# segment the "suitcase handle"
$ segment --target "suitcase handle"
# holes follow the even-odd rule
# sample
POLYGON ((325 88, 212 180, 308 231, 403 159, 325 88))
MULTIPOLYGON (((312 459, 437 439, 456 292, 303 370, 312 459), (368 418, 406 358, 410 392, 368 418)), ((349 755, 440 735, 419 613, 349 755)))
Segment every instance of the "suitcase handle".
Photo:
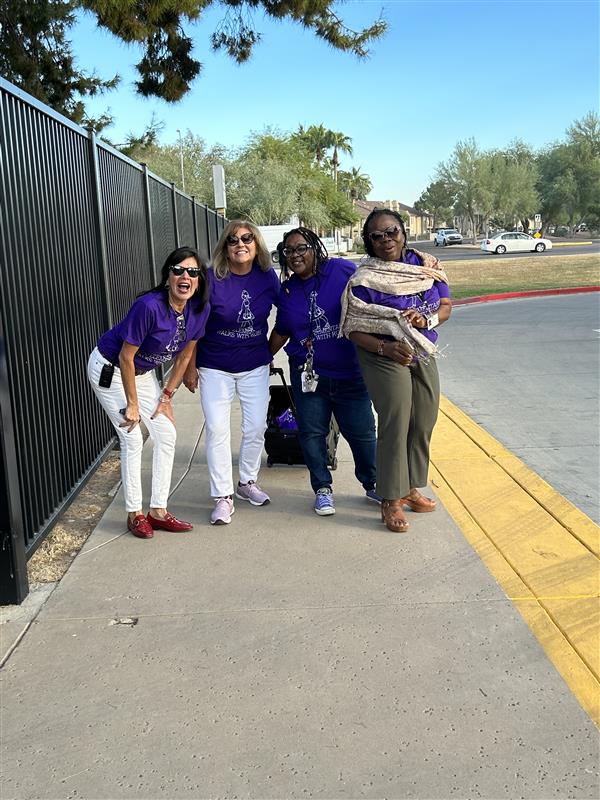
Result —
POLYGON ((279 375, 282 383, 286 391, 290 401, 290 407, 295 416, 296 414, 296 407, 293 398, 292 394, 288 385, 285 379, 284 370, 281 368, 275 367, 271 365, 269 374, 271 376, 275 375, 279 375))

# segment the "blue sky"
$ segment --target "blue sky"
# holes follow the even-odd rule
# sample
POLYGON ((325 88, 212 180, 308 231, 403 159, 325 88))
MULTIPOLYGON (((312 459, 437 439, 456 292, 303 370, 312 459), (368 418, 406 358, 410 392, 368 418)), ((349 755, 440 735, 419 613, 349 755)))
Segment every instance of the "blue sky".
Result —
POLYGON ((474 137, 481 148, 503 147, 517 136, 536 148, 563 137, 566 128, 589 111, 599 109, 598 3, 594 0, 571 0, 567 2, 518 0, 454 2, 348 0, 337 9, 350 27, 363 27, 381 15, 390 23, 387 35, 372 46, 372 56, 365 62, 335 50, 295 24, 273 22, 256 13, 254 18, 263 37, 249 63, 238 67, 223 53, 211 53, 208 39, 223 11, 211 8, 190 31, 196 41, 194 54, 204 66, 189 95, 177 105, 135 96, 135 65, 140 52, 95 28, 93 18, 84 16, 70 37, 81 67, 107 78, 118 71, 123 81, 117 90, 87 104, 93 115, 109 108, 116 121, 106 132, 111 141, 122 142, 130 132, 141 132, 154 114, 166 124, 160 138, 165 143, 177 140, 177 129, 193 131, 209 144, 242 145, 250 132, 272 125, 286 132, 317 123, 346 134, 353 140, 354 156, 342 158, 342 168, 359 167, 373 180, 372 199, 396 199, 411 205, 433 178, 437 164, 448 158, 458 140, 474 137))

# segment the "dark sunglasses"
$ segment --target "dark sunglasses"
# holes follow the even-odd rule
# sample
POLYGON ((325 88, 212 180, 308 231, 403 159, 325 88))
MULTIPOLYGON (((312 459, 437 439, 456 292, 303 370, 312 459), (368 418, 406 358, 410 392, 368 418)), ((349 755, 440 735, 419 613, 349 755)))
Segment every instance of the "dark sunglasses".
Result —
POLYGON ((384 238, 397 239, 399 234, 401 233, 401 229, 397 226, 391 226, 381 231, 374 231, 369 233, 369 237, 372 242, 381 242, 384 238))
POLYGON ((303 255, 310 249, 312 249, 312 246, 307 244, 301 244, 296 247, 285 247, 281 250, 283 254, 286 258, 295 255, 293 254, 303 255))
POLYGON ((254 240, 254 234, 250 232, 250 233, 243 234, 239 237, 235 235, 231 235, 227 236, 226 240, 227 244, 232 246, 237 245, 240 241, 245 244, 251 244, 254 240))
POLYGON ((201 274, 201 268, 192 268, 176 266, 171 266, 169 269, 174 275, 178 277, 182 275, 186 272, 190 278, 198 278, 201 274))

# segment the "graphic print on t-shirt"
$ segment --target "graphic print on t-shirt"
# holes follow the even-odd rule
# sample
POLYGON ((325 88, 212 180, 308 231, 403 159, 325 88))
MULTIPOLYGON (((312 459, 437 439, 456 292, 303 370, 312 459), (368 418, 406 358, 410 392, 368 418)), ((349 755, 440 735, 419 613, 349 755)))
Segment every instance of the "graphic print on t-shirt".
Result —
POLYGON ((185 315, 182 313, 177 316, 176 321, 177 326, 176 331, 172 339, 167 346, 166 349, 169 354, 177 353, 181 347, 181 343, 185 342, 186 336, 185 315))
MULTIPOLYGON (((324 340, 338 337, 339 329, 339 324, 331 325, 323 308, 319 306, 317 301, 318 293, 318 289, 314 289, 310 294, 309 309, 308 313, 310 322, 311 334, 313 340, 324 340)), ((300 340, 303 345, 307 339, 300 340)))
POLYGON ((240 300, 240 308, 237 317, 238 328, 218 331, 220 335, 241 339, 245 339, 261 335, 260 329, 254 329, 254 324, 255 316, 251 308, 251 302, 252 298, 248 291, 244 289, 241 293, 240 300))
POLYGON ((140 348, 136 355, 154 367, 169 362, 181 349, 186 340, 186 334, 185 315, 182 313, 176 316, 176 330, 171 339, 165 346, 165 351, 161 353, 153 353, 147 352, 140 348))

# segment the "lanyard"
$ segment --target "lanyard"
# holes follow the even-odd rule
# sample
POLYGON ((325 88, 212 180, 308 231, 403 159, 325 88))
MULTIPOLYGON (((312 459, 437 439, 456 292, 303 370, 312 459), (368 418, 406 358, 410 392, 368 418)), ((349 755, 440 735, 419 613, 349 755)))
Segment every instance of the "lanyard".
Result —
POLYGON ((314 287, 308 295, 303 285, 302 287, 309 310, 309 335, 306 341, 307 355, 304 368, 308 373, 313 373, 313 368, 314 352, 313 343, 314 325, 316 317, 315 309, 317 305, 318 294, 320 287, 320 275, 317 274, 314 287))
POLYGON ((320 275, 317 274, 314 286, 308 295, 303 285, 303 289, 309 312, 309 335, 306 341, 307 349, 312 350, 312 343, 314 332, 314 328, 316 316, 316 311, 318 295, 320 288, 320 275))

